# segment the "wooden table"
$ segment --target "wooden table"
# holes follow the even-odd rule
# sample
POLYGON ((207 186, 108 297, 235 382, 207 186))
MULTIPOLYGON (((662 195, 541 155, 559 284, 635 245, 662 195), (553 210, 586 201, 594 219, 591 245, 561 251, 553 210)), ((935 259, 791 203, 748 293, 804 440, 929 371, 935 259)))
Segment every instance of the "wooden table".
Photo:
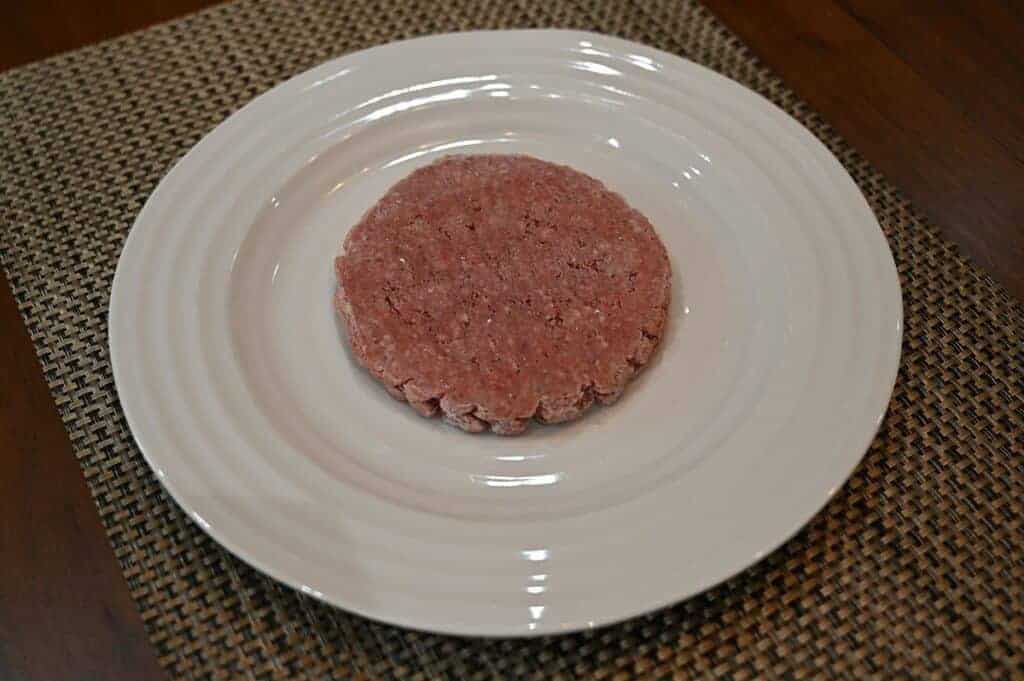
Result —
MULTIPOLYGON (((758 0, 705 0, 706 4, 793 88, 902 190, 929 219, 1019 298, 1024 296, 1024 5, 1013 0, 758 0)), ((159 679, 164 677, 105 535, 5 278, 0 287, 0 460, 0 679, 159 679)), ((211 3, 204 0, 47 0, 8 7, 0 31, 0 70, 179 15, 211 3)))

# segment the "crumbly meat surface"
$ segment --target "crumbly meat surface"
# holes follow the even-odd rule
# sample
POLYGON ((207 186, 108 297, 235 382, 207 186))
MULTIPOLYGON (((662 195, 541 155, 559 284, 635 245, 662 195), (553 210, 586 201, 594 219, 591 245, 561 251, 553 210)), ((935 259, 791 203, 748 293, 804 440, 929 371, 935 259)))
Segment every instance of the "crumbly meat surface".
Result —
POLYGON ((666 250, 648 220, 600 182, 573 169, 522 155, 448 156, 401 179, 350 231, 334 264, 338 281, 336 308, 346 324, 353 354, 395 398, 406 401, 423 416, 438 415, 467 432, 521 433, 531 421, 557 423, 577 418, 595 403, 610 404, 619 398, 628 382, 648 363, 665 330, 672 276, 666 250))

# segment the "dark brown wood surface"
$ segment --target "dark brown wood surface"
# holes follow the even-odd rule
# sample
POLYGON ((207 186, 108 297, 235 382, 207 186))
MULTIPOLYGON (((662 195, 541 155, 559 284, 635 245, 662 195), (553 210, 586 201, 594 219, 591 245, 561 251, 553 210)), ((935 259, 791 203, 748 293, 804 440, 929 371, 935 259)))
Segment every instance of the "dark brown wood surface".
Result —
POLYGON ((0 277, 0 502, 0 677, 3 681, 93 679, 136 679, 144 681, 164 678, 143 629, 141 619, 110 546, 39 365, 6 279, 0 277))
POLYGON ((88 44, 104 40, 216 4, 210 0, 7 0, 0 4, 0 71, 88 44))
POLYGON ((705 4, 855 147, 911 199, 919 210, 1019 298, 1024 298, 1024 20, 1019 9, 1023 3, 980 0, 707 0, 705 4), (1008 8, 1018 4, 1017 15, 1008 8))
MULTIPOLYGON (((1024 299, 1024 2, 1011 0, 706 0, 706 4, 793 88, 914 201, 919 209, 1015 295, 1024 299)), ((5 280, 0 289, 0 679, 155 679, 162 678, 133 602, 108 543, 5 280)), ((213 3, 203 0, 24 0, 6 4, 0 24, 0 70, 174 17, 213 3)))

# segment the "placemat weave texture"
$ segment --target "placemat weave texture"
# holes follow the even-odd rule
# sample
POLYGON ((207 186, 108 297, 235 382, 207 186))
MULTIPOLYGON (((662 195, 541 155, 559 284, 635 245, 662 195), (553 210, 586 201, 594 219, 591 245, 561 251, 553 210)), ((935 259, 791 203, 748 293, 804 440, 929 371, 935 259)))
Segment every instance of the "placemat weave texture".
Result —
MULTIPOLYGON (((806 678, 1024 678, 1024 307, 961 256, 887 183, 695 1, 587 0, 358 0, 290 3, 243 0, 116 40, 7 72, 0 81, 0 254, 91 491, 161 663, 175 679, 271 679, 806 678), (843 161, 873 206, 894 252, 905 297, 905 336, 902 364, 889 415, 853 479, 801 533, 773 555, 725 584, 672 608, 613 627, 576 635, 532 640, 470 640, 411 632, 366 621, 305 597, 263 576, 219 548, 168 498, 132 442, 115 394, 107 351, 106 312, 116 260, 132 222, 161 177, 205 133, 261 91, 331 57, 387 41, 451 30, 540 26, 590 29, 633 39, 691 58, 759 91, 799 119, 843 161)), ((665 541, 686 541, 665 528, 665 541)))

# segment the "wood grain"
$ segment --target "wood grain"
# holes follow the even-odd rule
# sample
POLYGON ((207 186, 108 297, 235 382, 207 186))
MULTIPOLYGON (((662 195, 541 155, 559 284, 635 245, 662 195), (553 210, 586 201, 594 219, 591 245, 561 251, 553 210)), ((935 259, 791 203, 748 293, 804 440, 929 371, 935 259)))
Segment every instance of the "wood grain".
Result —
POLYGON ((1019 161, 1024 160, 1024 56, 1020 41, 1024 36, 1017 21, 1001 2, 991 2, 982 12, 976 11, 976 0, 946 0, 942 2, 922 2, 918 0, 840 0, 840 5, 896 57, 904 62, 932 88, 963 114, 971 125, 990 135, 1019 161))
POLYGON ((922 213, 1019 298, 1024 297, 1024 149, 1021 117, 1024 113, 1024 74, 1021 67, 1024 27, 996 0, 980 0, 970 3, 928 3, 909 0, 818 0, 765 0, 756 3, 737 0, 707 0, 706 5, 739 35, 754 52, 905 193, 922 213))
POLYGON ((0 26, 0 71, 5 69, 110 38, 189 13, 216 3, 206 0, 15 0, 4 4, 0 26))
POLYGON ((147 638, 142 621, 105 534, 81 472, 5 277, 0 273, 0 401, 0 671, 3 681, 65 681, 71 679, 130 679, 142 681, 165 678, 147 638))

